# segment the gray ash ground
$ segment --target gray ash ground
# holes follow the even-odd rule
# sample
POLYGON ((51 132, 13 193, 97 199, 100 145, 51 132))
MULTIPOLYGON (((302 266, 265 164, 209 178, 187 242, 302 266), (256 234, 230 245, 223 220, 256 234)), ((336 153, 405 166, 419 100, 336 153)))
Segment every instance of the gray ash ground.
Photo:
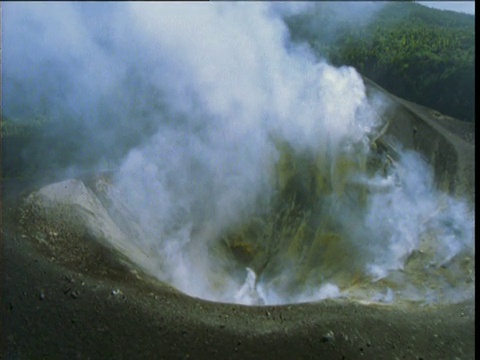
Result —
MULTIPOLYGON (((279 306, 250 306, 216 303, 189 297, 147 275, 92 241, 85 241, 82 247, 71 246, 80 239, 73 234, 58 234, 54 237, 67 237, 57 241, 58 253, 49 252, 34 235, 19 232, 14 202, 8 201, 3 203, 4 217, 3 227, 2 336, 2 353, 4 359, 67 358, 170 359, 174 358, 211 359, 293 359, 355 359, 360 358, 383 359, 470 359, 474 358, 475 340, 474 300, 453 304, 421 306, 415 303, 397 305, 363 304, 346 299, 279 306)), ((40 219, 29 218, 33 222, 40 219)))

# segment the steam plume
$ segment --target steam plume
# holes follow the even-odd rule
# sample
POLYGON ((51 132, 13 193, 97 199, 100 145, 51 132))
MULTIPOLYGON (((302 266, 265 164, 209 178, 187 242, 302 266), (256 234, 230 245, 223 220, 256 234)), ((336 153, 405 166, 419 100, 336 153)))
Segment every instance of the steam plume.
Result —
MULTIPOLYGON (((120 200, 130 208, 132 226, 126 228, 135 244, 157 265, 157 276, 189 294, 213 300, 252 303, 278 303, 315 300, 349 294, 355 273, 376 282, 403 268, 410 255, 423 247, 432 247, 432 264, 441 266, 459 254, 473 254, 473 228, 471 215, 463 203, 435 190, 429 166, 417 154, 402 151, 400 162, 386 174, 367 174, 366 162, 371 154, 370 140, 383 124, 378 114, 384 104, 377 98, 368 98, 361 77, 352 67, 335 68, 323 61, 318 62, 306 46, 292 43, 281 16, 310 6, 261 3, 170 4, 150 3, 104 4, 63 3, 57 4, 5 4, 4 9, 4 112, 20 118, 40 114, 57 119, 62 126, 47 129, 56 147, 76 136, 79 144, 70 151, 68 167, 74 173, 102 168, 102 161, 118 168, 114 186, 120 200), (275 198, 282 197, 282 184, 291 178, 278 172, 286 153, 293 158, 312 159, 317 185, 316 203, 309 219, 322 228, 323 219, 329 219, 330 231, 342 234, 336 245, 348 250, 340 263, 349 277, 327 276, 317 269, 324 255, 309 260, 298 251, 304 262, 312 261, 312 274, 304 274, 304 285, 291 292, 291 285, 301 274, 298 264, 285 261, 283 270, 257 275, 254 269, 240 270, 219 254, 218 241, 232 230, 257 218, 267 218, 275 198)), ((337 237, 317 231, 319 246, 337 237)), ((283 244, 281 238, 269 237, 268 251, 283 244)), ((295 160, 283 169, 295 173, 295 160)), ((381 288, 391 298, 391 289, 381 288)), ((53 153, 50 160, 54 162, 59 154, 53 153)))

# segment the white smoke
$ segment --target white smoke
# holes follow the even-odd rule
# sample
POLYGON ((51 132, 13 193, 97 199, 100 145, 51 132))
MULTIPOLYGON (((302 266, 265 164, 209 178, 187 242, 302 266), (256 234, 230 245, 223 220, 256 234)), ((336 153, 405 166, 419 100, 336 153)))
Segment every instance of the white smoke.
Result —
MULTIPOLYGON (((170 264, 170 281, 186 293, 204 297, 212 286, 208 281, 211 265, 207 260, 198 261, 199 257, 207 258, 206 245, 227 229, 241 223, 256 213, 271 198, 275 163, 278 156, 274 139, 286 141, 297 151, 317 152, 327 145, 334 152, 344 142, 360 142, 377 121, 366 100, 365 88, 360 76, 351 68, 336 69, 325 63, 317 63, 301 49, 296 49, 291 43, 287 48, 288 34, 280 18, 273 13, 267 3, 206 6, 201 4, 189 5, 185 9, 161 4, 133 6, 132 26, 139 29, 165 65, 151 74, 160 85, 166 77, 176 74, 170 104, 185 115, 182 127, 167 123, 141 147, 130 152, 119 172, 117 185, 137 214, 144 233, 144 241, 161 244, 157 258, 170 264), (186 263, 190 274, 202 273, 203 281, 185 272, 186 263), (190 235, 185 235, 185 229, 191 229, 190 235)), ((221 290, 208 294, 217 300, 233 301, 243 294, 246 302, 251 302, 252 280, 251 275, 235 299, 221 290)), ((165 82, 170 85, 174 79, 165 82)))
MULTIPOLYGON (((278 142, 286 142, 296 153, 325 154, 333 160, 341 154, 354 158, 369 152, 369 136, 380 126, 377 99, 367 99, 363 79, 350 67, 335 68, 324 62, 318 62, 307 47, 292 43, 281 15, 299 12, 311 5, 256 3, 216 3, 32 4, 6 3, 4 7, 4 61, 6 110, 23 116, 40 111, 55 117, 71 116, 87 130, 77 157, 103 157, 119 164, 115 186, 134 215, 137 231, 132 240, 161 270, 155 275, 191 295, 214 300, 252 304, 312 301, 341 296, 343 289, 328 280, 311 286, 305 293, 285 295, 258 279, 252 268, 247 270, 247 277, 221 272, 225 264, 214 262, 208 246, 226 231, 265 211, 274 193, 275 167, 279 157, 278 142), (28 85, 23 99, 17 96, 28 85)), ((444 264, 463 251, 473 251, 473 226, 465 205, 434 189, 432 175, 426 163, 415 154, 404 152, 394 174, 369 178, 356 173, 349 181, 362 182, 372 190, 366 207, 358 212, 340 201, 331 210, 350 236, 351 246, 358 249, 358 260, 368 274, 376 281, 403 267, 408 256, 421 247, 423 237, 435 237, 435 263, 444 264)), ((63 131, 56 130, 58 142, 75 134, 66 120, 63 131)), ((393 299, 391 289, 384 298, 393 299)))
POLYGON ((396 173, 398 184, 388 192, 377 193, 371 197, 370 208, 365 219, 366 227, 371 239, 376 245, 367 247, 375 249, 374 261, 368 265, 368 271, 377 279, 387 276, 389 271, 403 268, 406 259, 414 250, 418 249, 423 238, 435 231, 436 262, 440 264, 449 260, 462 251, 472 251, 473 239, 473 219, 465 204, 437 191, 434 187, 433 173, 426 163, 418 154, 405 151, 398 165, 396 173))

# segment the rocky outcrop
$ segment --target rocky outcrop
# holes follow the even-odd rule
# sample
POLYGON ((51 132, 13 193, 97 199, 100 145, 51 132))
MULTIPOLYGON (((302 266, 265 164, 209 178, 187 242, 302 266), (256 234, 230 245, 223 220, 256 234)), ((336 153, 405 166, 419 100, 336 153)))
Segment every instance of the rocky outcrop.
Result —
POLYGON ((378 144, 387 148, 389 153, 394 155, 399 145, 406 149, 411 149, 421 153, 434 170, 437 186, 442 190, 460 196, 467 197, 473 204, 475 193, 475 124, 465 122, 445 116, 436 111, 401 99, 387 92, 371 81, 364 78, 365 83, 370 94, 379 94, 390 103, 383 117, 386 122, 386 126, 382 132, 382 136, 377 139, 378 144))

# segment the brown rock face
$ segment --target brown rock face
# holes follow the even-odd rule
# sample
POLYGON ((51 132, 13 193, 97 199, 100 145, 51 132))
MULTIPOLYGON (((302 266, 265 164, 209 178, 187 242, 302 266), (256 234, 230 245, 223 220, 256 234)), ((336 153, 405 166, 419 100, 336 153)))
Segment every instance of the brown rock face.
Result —
POLYGON ((415 150, 421 153, 434 170, 437 185, 440 189, 450 193, 469 197, 471 201, 474 200, 475 190, 475 175, 474 171, 475 157, 475 124, 465 122, 445 116, 436 111, 401 99, 390 94, 368 79, 363 79, 371 93, 380 92, 391 104, 383 116, 387 123, 382 136, 378 139, 379 143, 389 148, 390 153, 396 154, 395 147, 399 145, 407 149, 415 150))

